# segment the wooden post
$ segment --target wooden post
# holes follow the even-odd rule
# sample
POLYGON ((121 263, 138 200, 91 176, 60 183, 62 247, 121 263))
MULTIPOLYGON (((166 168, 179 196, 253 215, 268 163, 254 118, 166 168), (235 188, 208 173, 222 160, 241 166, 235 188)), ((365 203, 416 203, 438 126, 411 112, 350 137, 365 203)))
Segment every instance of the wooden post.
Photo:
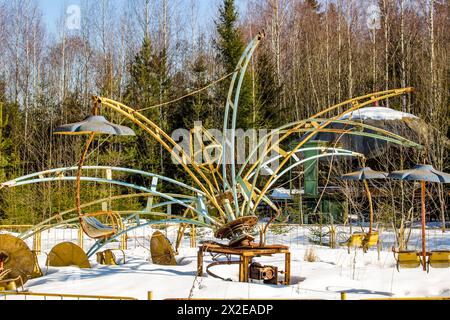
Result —
POLYGON ((197 259, 197 276, 202 277, 203 275, 203 247, 199 248, 197 259))
POLYGON ((127 235, 126 233, 122 235, 121 236, 120 245, 120 249, 123 250, 127 250, 127 235))
POLYGON ((152 291, 148 291, 148 296, 147 300, 150 300, 148 301, 153 300, 153 292, 152 291))
POLYGON ((347 293, 345 292, 341 292, 341 300, 347 300, 347 293))
POLYGON ((291 256, 290 252, 286 252, 285 255, 285 285, 290 285, 290 275, 291 267, 290 269, 291 256))
POLYGON ((243 256, 240 256, 239 273, 239 282, 244 282, 244 270, 245 272, 244 267, 244 260, 245 260, 243 256))
POLYGON ((249 280, 249 257, 244 254, 243 253, 242 266, 242 281, 240 282, 248 282, 249 280))
POLYGON ((196 246, 196 229, 195 225, 191 225, 190 236, 190 244, 191 248, 195 248, 196 246))
POLYGON ((382 228, 379 228, 378 231, 378 236, 379 238, 377 244, 378 261, 380 261, 380 258, 381 248, 382 250, 381 245, 382 247, 381 238, 382 228))
POLYGON ((80 224, 78 231, 78 243, 80 248, 84 249, 84 232, 80 224))
POLYGON ((330 229, 330 248, 335 249, 336 247, 336 228, 335 226, 331 226, 330 229))
POLYGON ((38 252, 42 251, 41 250, 41 232, 36 232, 33 238, 33 251, 38 252))

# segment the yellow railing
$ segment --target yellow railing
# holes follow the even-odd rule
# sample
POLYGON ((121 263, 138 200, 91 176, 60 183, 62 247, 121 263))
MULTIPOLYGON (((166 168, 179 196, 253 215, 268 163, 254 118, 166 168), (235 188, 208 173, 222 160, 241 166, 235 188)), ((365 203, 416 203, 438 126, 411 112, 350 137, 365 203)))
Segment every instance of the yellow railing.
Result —
MULTIPOLYGON (((0 231, 10 231, 10 232, 14 230, 21 231, 35 227, 34 225, 0 225, 0 231)), ((33 236, 33 251, 38 252, 42 252, 42 232, 36 231, 33 236)), ((70 224, 66 226, 74 229, 78 229, 77 241, 80 247, 84 249, 84 233, 81 227, 77 225, 70 225, 70 224)), ((126 234, 121 237, 121 249, 126 251, 126 234)), ((50 227, 48 226, 42 226, 45 227, 50 227)))
POLYGON ((450 297, 397 297, 399 298, 394 297, 392 298, 378 298, 364 299, 362 300, 371 301, 392 300, 442 300, 450 300, 450 297))
POLYGON ((24 229, 29 229, 33 227, 33 225, 0 225, 0 230, 15 229, 19 230, 24 229))
MULTIPOLYGON (((276 301, 293 300, 297 301, 326 300, 324 299, 312 299, 304 298, 306 299, 296 298, 291 299, 275 298, 248 299, 241 298, 235 299, 227 299, 213 298, 215 299, 207 298, 172 298, 164 300, 168 301, 213 301, 218 300, 222 301, 231 300, 237 300, 244 301, 249 300, 256 301, 261 300, 276 301)), ((450 297, 408 297, 406 298, 383 298, 361 299, 355 299, 358 300, 366 301, 399 300, 450 300, 450 297)), ((341 300, 348 300, 346 296, 341 296, 341 300)))
MULTIPOLYGON (((54 298, 61 300, 124 300, 139 300, 131 297, 91 295, 58 294, 46 293, 18 292, 11 292, 0 292, 0 300, 13 300, 7 297, 24 297, 20 300, 27 300, 28 297, 39 297, 44 298, 41 300, 56 300, 54 298)), ((400 297, 380 298, 358 299, 357 300, 373 301, 392 300, 434 300, 439 301, 450 300, 450 297, 400 297)), ((164 300, 181 301, 190 301, 188 300, 196 301, 219 300, 228 300, 226 299, 196 298, 170 298, 164 300)), ((237 299, 242 301, 249 300, 268 300, 272 301, 285 300, 322 300, 320 299, 303 299, 299 298, 291 299, 275 298, 253 299, 244 299, 237 299)), ((154 300, 154 294, 152 290, 147 293, 147 300, 154 300)), ((341 300, 347 300, 347 294, 344 292, 341 293, 341 300)))
POLYGON ((139 299, 129 297, 111 296, 84 295, 62 294, 41 293, 21 292, 0 292, 0 300, 12 300, 7 298, 12 296, 19 297, 24 297, 20 300, 28 300, 27 297, 39 297, 44 298, 41 300, 56 300, 54 299, 48 299, 51 298, 57 298, 61 300, 67 300, 65 299, 76 300, 137 300, 139 299))

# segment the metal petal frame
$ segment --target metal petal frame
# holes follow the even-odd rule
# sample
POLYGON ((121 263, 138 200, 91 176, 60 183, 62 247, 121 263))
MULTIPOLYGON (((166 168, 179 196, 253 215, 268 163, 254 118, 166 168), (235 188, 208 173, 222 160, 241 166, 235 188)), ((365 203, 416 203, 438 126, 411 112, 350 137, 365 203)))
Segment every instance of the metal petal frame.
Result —
MULTIPOLYGON (((419 144, 385 130, 358 122, 342 119, 346 115, 382 100, 396 97, 413 92, 413 88, 404 88, 373 93, 348 100, 325 109, 307 119, 287 124, 275 129, 259 141, 258 145, 251 151, 244 164, 238 169, 234 160, 229 167, 224 159, 235 159, 235 134, 238 116, 240 92, 245 75, 253 54, 264 37, 264 33, 260 33, 250 43, 243 52, 232 78, 226 102, 223 132, 224 141, 218 143, 222 148, 222 172, 212 165, 201 165, 186 161, 191 157, 160 127, 137 110, 114 100, 102 97, 94 96, 95 114, 81 122, 64 126, 56 130, 56 134, 92 134, 105 134, 134 135, 133 130, 109 122, 97 113, 101 106, 119 114, 139 127, 174 157, 192 180, 192 186, 180 183, 172 179, 154 174, 131 169, 103 167, 82 167, 83 170, 98 168, 140 174, 183 187, 186 191, 185 195, 168 195, 154 189, 113 180, 94 177, 80 177, 80 181, 91 181, 99 183, 109 183, 132 188, 141 192, 166 199, 168 203, 178 204, 195 213, 197 219, 185 220, 193 224, 200 224, 215 228, 222 227, 244 216, 256 216, 256 209, 261 202, 265 202, 276 211, 280 210, 266 195, 272 186, 291 170, 308 160, 325 157, 355 157, 364 158, 364 155, 347 150, 331 147, 324 149, 322 154, 311 158, 300 160, 297 154, 307 149, 301 148, 319 132, 366 136, 409 147, 422 148, 419 144), (276 160, 281 160, 280 165, 272 171, 268 179, 261 179, 260 174, 262 170, 266 170, 269 164, 276 160), (282 145, 297 137, 299 132, 306 135, 290 150, 282 150, 282 145), (329 128, 332 123, 340 123, 353 128, 336 129, 329 128), (223 197, 228 194, 232 194, 233 203, 224 204, 223 197), (261 148, 263 152, 254 164, 250 164, 261 148), (213 217, 208 214, 210 208, 214 208, 218 215, 213 217), (200 217, 209 224, 199 222, 200 217), (357 129, 369 129, 370 133, 357 129), (291 159, 295 160, 294 164, 289 163, 291 159), (272 153, 279 154, 270 158, 272 153), (230 141, 226 138, 230 132, 230 141)), ((11 187, 34 183, 67 180, 74 180, 72 176, 66 177, 60 175, 75 168, 61 168, 25 176, 2 184, 2 187, 11 187), (39 177, 53 174, 61 176, 39 177)))

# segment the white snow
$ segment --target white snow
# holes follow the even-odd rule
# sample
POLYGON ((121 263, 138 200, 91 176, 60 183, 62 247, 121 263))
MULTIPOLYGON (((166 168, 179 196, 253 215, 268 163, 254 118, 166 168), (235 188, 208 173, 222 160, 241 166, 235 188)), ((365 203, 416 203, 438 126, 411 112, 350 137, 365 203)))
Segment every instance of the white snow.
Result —
MULTIPOLYGON (((238 283, 238 265, 223 266, 212 268, 213 272, 225 278, 232 278, 234 282, 224 281, 210 277, 205 270, 204 277, 196 278, 197 258, 197 248, 189 248, 189 238, 184 239, 178 258, 179 265, 172 267, 153 265, 149 258, 149 238, 153 231, 151 227, 135 230, 128 241, 127 264, 119 266, 107 266, 97 265, 94 256, 91 260, 93 268, 81 270, 75 267, 46 269, 45 265, 46 255, 39 256, 39 261, 45 276, 25 283, 28 291, 39 293, 57 293, 91 295, 122 296, 146 299, 148 291, 152 291, 155 299, 180 298, 189 298, 192 290, 192 298, 241 299, 258 298, 309 299, 340 299, 340 292, 346 291, 349 299, 359 299, 393 297, 450 296, 450 269, 431 269, 428 274, 420 268, 396 270, 393 253, 389 250, 395 242, 394 233, 387 231, 382 233, 383 248, 379 257, 376 248, 365 254, 360 250, 352 250, 349 255, 346 248, 332 249, 308 243, 309 228, 304 227, 274 227, 267 238, 269 244, 288 244, 291 249, 291 266, 292 284, 288 286, 277 286, 254 283, 238 283), (304 262, 305 251, 313 247, 318 257, 316 262, 304 262)), ((59 229, 46 232, 42 235, 43 250, 48 251, 55 244, 64 240, 77 242, 77 230, 59 229)), ((427 231, 429 249, 450 249, 450 234, 444 234, 438 228, 427 231)), ((259 263, 278 266, 280 270, 284 270, 284 255, 276 255, 256 259, 259 263)), ((414 229, 411 236, 410 249, 420 249, 420 230, 414 229)), ((212 231, 198 229, 200 239, 212 239, 212 231)), ((173 226, 166 229, 168 239, 174 241, 177 228, 173 226)), ((204 267, 212 261, 210 256, 206 255, 204 267)), ((340 227, 340 232, 348 232, 348 228, 340 227)), ((119 244, 113 243, 109 246, 116 249, 119 244)), ((85 250, 89 248, 89 243, 85 243, 85 250)), ((341 233, 341 241, 346 237, 341 233)), ((353 232, 359 229, 354 227, 353 232)))
POLYGON ((297 189, 291 190, 281 187, 279 188, 275 188, 272 192, 270 196, 273 199, 283 200, 286 199, 292 199, 292 195, 304 194, 304 190, 301 190, 297 189))
POLYGON ((348 114, 344 115, 340 120, 345 120, 349 119, 354 120, 365 120, 369 119, 378 120, 400 120, 404 118, 419 118, 415 116, 415 115, 395 110, 390 108, 382 107, 365 107, 348 114))

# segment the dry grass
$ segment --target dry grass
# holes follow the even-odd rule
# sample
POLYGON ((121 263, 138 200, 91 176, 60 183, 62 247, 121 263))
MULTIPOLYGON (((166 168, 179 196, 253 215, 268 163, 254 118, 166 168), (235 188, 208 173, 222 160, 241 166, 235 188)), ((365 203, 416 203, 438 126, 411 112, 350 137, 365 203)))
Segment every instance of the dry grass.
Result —
POLYGON ((317 262, 319 259, 316 253, 314 248, 312 247, 310 247, 306 249, 304 256, 304 261, 311 262, 317 262))

